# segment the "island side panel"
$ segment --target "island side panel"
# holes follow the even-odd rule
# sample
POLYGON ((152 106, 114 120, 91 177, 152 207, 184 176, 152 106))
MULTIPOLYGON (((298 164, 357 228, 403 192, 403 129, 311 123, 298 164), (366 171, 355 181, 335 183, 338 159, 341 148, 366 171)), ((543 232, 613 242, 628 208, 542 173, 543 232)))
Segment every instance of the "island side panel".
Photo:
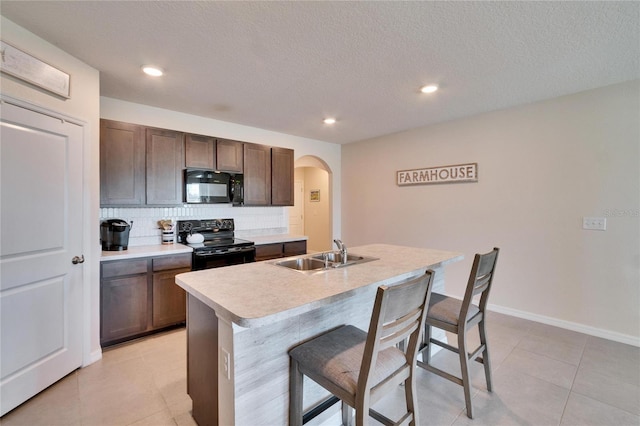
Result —
POLYGON ((218 358, 218 319, 213 310, 192 295, 188 295, 187 308, 187 391, 193 402, 192 416, 199 425, 219 425, 218 358))
MULTIPOLYGON (((289 388, 289 358, 288 351, 299 344, 344 324, 352 324, 366 331, 368 328, 377 286, 371 286, 359 289, 353 296, 295 317, 257 328, 243 328, 234 326, 233 344, 234 352, 235 425, 240 426, 253 426, 257 424, 279 425, 288 423, 289 388)), ((304 405, 305 409, 328 396, 327 392, 311 381, 305 379, 304 405)), ((444 292, 444 279, 442 267, 436 267, 434 291, 444 292)), ((333 407, 339 411, 339 404, 333 407)))

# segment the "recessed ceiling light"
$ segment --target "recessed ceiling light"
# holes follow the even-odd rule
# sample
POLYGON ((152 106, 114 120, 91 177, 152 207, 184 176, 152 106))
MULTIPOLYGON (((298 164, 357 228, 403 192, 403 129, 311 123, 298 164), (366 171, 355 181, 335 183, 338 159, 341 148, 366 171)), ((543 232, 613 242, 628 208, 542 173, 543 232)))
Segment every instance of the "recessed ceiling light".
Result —
POLYGON ((333 124, 337 121, 336 120, 335 118, 327 118, 322 121, 326 124, 333 124))
POLYGON ((147 75, 154 76, 154 77, 161 76, 163 75, 163 71, 160 69, 156 67, 150 66, 143 66, 142 68, 143 72, 147 74, 147 75))
POLYGON ((429 85, 422 87, 421 90, 422 93, 432 93, 438 90, 438 86, 436 85, 429 85))

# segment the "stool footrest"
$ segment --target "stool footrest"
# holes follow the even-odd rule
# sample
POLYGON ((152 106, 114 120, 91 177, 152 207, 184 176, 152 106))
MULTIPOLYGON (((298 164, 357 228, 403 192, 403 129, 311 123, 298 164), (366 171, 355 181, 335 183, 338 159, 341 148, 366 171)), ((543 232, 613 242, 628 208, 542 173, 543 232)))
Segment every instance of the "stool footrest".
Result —
POLYGON ((305 424, 325 411, 335 404, 341 400, 334 396, 329 396, 328 398, 322 401, 316 405, 312 408, 306 411, 303 415, 303 424, 305 424))
POLYGON ((453 382, 459 385, 463 385, 462 379, 430 365, 424 362, 418 360, 417 365, 444 378, 453 382))

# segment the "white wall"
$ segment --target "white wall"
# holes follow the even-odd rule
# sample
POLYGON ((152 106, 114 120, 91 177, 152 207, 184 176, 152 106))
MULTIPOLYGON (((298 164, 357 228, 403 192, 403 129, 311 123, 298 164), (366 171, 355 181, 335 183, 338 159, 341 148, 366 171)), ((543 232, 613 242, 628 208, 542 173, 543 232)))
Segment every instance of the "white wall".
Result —
POLYGON ((342 155, 342 216, 345 242, 350 245, 383 242, 464 252, 466 261, 447 267, 447 293, 462 297, 474 253, 488 251, 496 245, 502 249, 490 301, 494 309, 637 345, 640 338, 640 81, 634 81, 537 103, 404 132, 344 146, 342 155), (395 185, 395 172, 401 170, 467 163, 478 162, 479 182, 399 187, 395 185), (607 231, 581 230, 583 216, 607 217, 607 231))
MULTIPOLYGON (((333 205, 333 232, 337 239, 341 232, 341 222, 340 218, 341 202, 340 176, 341 164, 341 145, 289 135, 266 130, 172 111, 124 101, 103 97, 100 100, 100 114, 101 118, 121 121, 192 133, 219 137, 279 147, 294 149, 295 160, 308 155, 320 158, 330 167, 334 174, 332 187, 333 205)), ((275 219, 279 217, 286 217, 288 222, 288 207, 269 207, 267 211, 261 210, 262 214, 267 213, 275 219)), ((240 213, 237 208, 228 210, 232 218, 240 213)), ((253 209, 248 206, 241 209, 253 209)), ((244 231, 240 225, 240 231, 244 231)))
MULTIPOLYGON (((84 255, 86 260, 84 264, 85 304, 85 326, 84 363, 88 364, 101 356, 99 341, 99 231, 97 221, 99 205, 99 72, 3 17, 1 17, 0 28, 0 36, 2 40, 70 74, 71 99, 63 99, 4 74, 0 74, 0 82, 2 94, 28 102, 85 122, 84 183, 84 255)), ((43 220, 46 220, 46 212, 43 212, 43 220)))

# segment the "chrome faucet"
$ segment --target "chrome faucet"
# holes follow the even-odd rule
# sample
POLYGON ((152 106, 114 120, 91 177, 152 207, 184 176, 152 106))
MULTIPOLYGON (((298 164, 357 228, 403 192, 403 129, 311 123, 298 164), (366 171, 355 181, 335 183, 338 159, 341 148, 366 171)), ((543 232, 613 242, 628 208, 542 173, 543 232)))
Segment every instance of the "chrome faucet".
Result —
POLYGON ((345 244, 340 240, 338 239, 334 239, 334 242, 338 248, 341 254, 342 259, 342 263, 345 264, 347 263, 347 248, 345 244))

